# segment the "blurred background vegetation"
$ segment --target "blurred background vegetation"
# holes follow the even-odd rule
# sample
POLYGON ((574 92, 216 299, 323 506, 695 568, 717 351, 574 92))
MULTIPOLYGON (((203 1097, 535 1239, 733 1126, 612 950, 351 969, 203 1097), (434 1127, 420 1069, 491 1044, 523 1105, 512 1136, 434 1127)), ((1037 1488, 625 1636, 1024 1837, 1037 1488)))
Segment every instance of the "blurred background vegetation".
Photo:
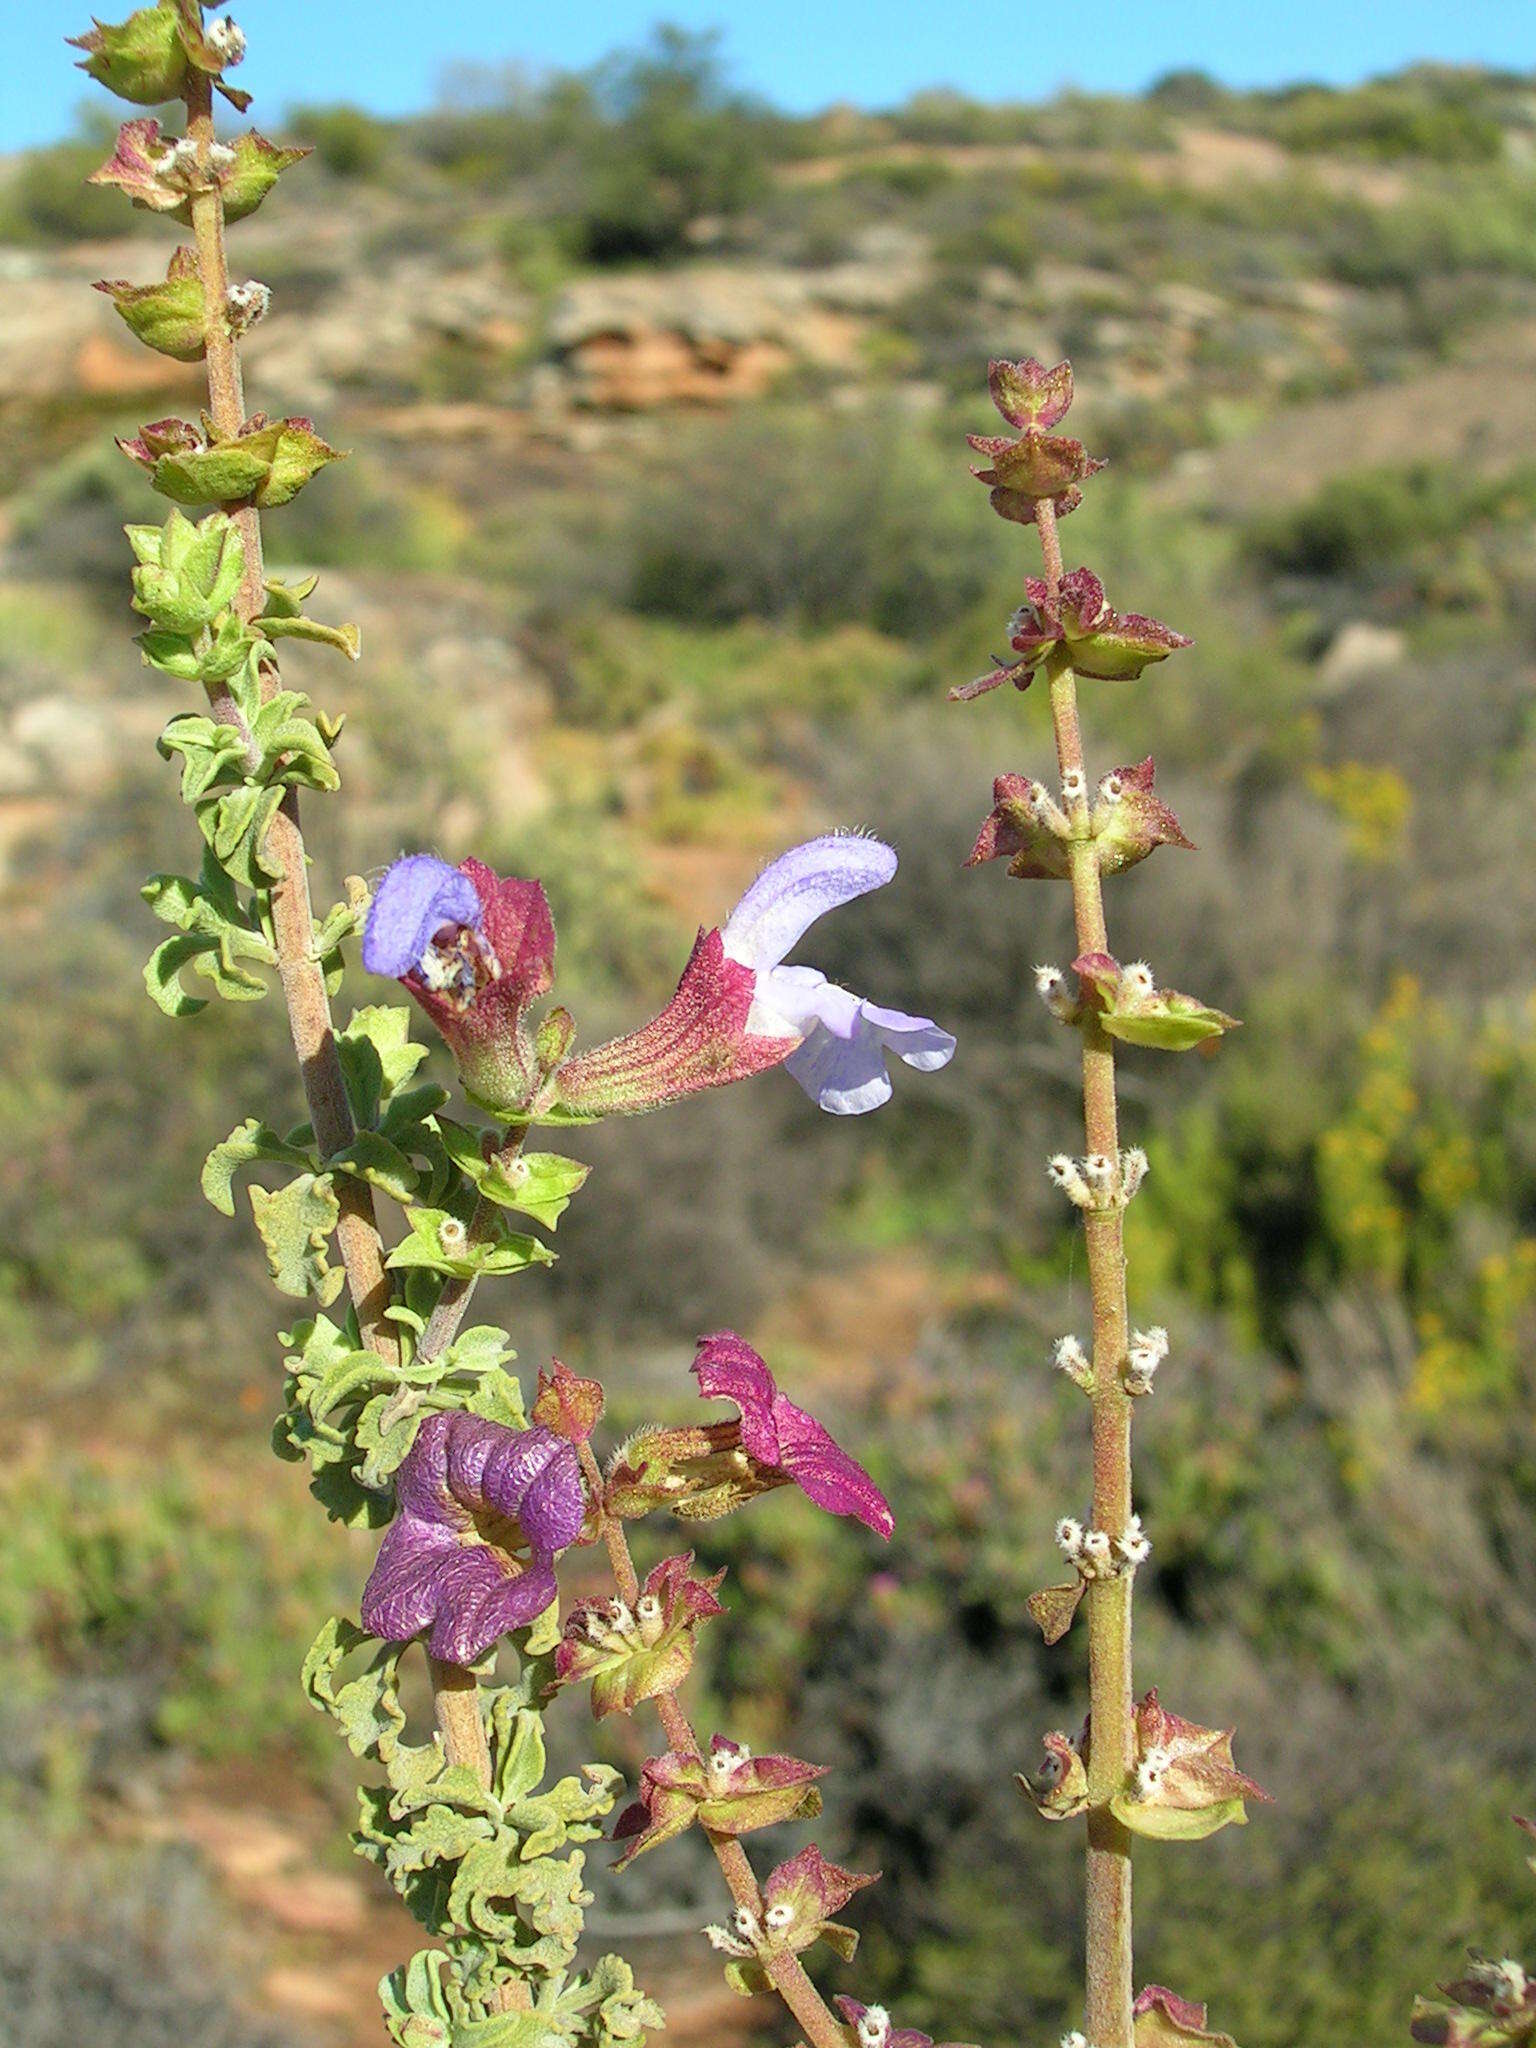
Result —
MULTIPOLYGON (((308 412, 353 456, 270 526, 276 566, 322 568, 330 614, 363 621, 365 660, 342 675, 302 648, 291 669, 349 724, 343 801, 310 808, 323 889, 419 844, 544 876, 561 930, 561 994, 592 1032, 644 1015, 761 858, 802 832, 863 823, 899 844, 898 883, 817 937, 823 965, 960 1033, 955 1064, 854 1127, 819 1118, 781 1078, 589 1139, 593 1183, 560 1232, 561 1266, 500 1302, 530 1370, 553 1350, 610 1380, 621 1422, 684 1409, 693 1334, 729 1320, 863 1450, 900 1507, 890 1555, 775 1498, 703 1540, 737 1587, 734 1618, 709 1636, 704 1720, 835 1763, 823 1847, 888 1876, 865 1903, 859 1986, 945 2038, 1051 2039, 1077 2017, 1077 1836, 1039 1827, 1010 1781, 1084 1705, 1081 1641, 1045 1652, 1023 1608, 1084 1481, 1081 1405, 1047 1367, 1049 1338, 1087 1318, 1082 1259, 1040 1164, 1076 1127, 1072 1055, 1038 1010, 1028 969, 1071 950, 1066 892, 960 868, 998 772, 1048 764, 1039 698, 947 707, 944 689, 984 668, 1033 559, 965 472, 989 354, 1072 355, 1088 443, 1114 460, 1063 538, 1130 605, 1193 634, 1194 650, 1133 686, 1091 685, 1084 713, 1098 770, 1149 752, 1200 856, 1165 851, 1113 891, 1117 948, 1248 1020, 1211 1062, 1127 1055, 1124 1113, 1155 1169, 1130 1219, 1134 1310, 1175 1334, 1162 1397, 1140 1411, 1139 1499, 1157 1546, 1142 1583, 1140 1671, 1180 1713, 1240 1727, 1239 1760, 1277 1795, 1246 1832, 1138 1856, 1139 1958, 1252 2048, 1403 2040, 1410 1997, 1473 1938, 1500 1952, 1531 1933, 1531 1887, 1505 1816, 1536 1798, 1530 1671, 1536 1644, 1536 878, 1536 78, 1421 68, 1353 90, 1236 94, 1182 73, 1133 101, 1072 94, 1029 108, 927 94, 890 113, 787 118, 728 90, 710 44, 666 33, 583 77, 460 74, 431 118, 394 125, 319 104, 286 125, 316 150, 235 245, 277 299, 249 354, 254 403, 308 412)), ((110 434, 196 401, 189 374, 134 353, 90 279, 153 273, 166 231, 80 184, 111 132, 94 116, 78 141, 0 164, 0 877, 7 1053, 0 1089, 0 1322, 6 1362, 0 1633, 0 2008, 34 2046, 372 2042, 372 1979, 409 1949, 411 1930, 343 1847, 353 1771, 299 1695, 296 1666, 323 1612, 353 1605, 369 1547, 320 1524, 297 1471, 267 1463, 283 1321, 252 1241, 199 1198, 201 1156, 247 1110, 300 1113, 277 1005, 168 1025, 142 996, 143 874, 187 862, 188 829, 152 740, 175 701, 132 656, 121 521, 156 515, 110 434)), ((678 2042, 771 2041, 774 2019, 728 1997, 691 1930, 717 1910, 707 1869, 679 1848, 625 1888, 599 1875, 596 1916, 673 2003, 678 2042)), ((574 1704, 554 1715, 568 1754, 591 1740, 574 1704)), ((604 1739, 630 1770, 645 1752, 626 1727, 604 1739)))

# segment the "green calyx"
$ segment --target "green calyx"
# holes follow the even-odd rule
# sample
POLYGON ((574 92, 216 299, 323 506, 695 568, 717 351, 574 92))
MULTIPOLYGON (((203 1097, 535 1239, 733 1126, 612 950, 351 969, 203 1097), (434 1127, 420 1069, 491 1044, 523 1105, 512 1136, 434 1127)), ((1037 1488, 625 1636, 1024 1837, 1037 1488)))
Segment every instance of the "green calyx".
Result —
POLYGON ((206 330, 206 302, 204 288, 193 250, 182 245, 172 253, 163 282, 138 287, 125 280, 103 280, 95 287, 111 299, 117 311, 136 338, 157 352, 180 362, 195 362, 204 358, 206 330))
POLYGON ((119 97, 138 105, 157 105, 184 95, 193 71, 212 77, 226 98, 240 110, 249 104, 249 95, 223 84, 222 71, 239 62, 244 53, 244 39, 227 24, 205 29, 200 0, 158 0, 154 6, 138 10, 119 25, 95 22, 87 34, 66 40, 86 54, 77 67, 119 97))
POLYGON ((159 0, 157 5, 137 11, 119 25, 97 23, 83 36, 68 39, 71 45, 87 53, 77 67, 120 98, 141 105, 157 105, 179 96, 186 85, 189 60, 183 32, 184 14, 176 0, 159 0))
MULTIPOLYGON (((293 417, 272 421, 257 413, 231 435, 222 434, 204 414, 201 433, 187 422, 161 422, 132 441, 118 441, 122 451, 146 470, 155 489, 179 505, 190 506, 250 504, 263 511, 287 504, 326 464, 345 457, 319 437, 310 418, 293 417)), ((279 599, 280 616, 288 599, 279 599)))

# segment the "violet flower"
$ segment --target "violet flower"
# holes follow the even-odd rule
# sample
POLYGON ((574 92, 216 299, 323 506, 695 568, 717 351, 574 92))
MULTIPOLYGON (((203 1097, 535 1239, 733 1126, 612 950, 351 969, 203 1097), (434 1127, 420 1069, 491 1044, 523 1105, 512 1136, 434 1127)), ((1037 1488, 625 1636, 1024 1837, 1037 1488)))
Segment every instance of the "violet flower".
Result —
POLYGON ((692 1369, 704 1398, 734 1400, 741 1412, 739 1446, 765 1477, 797 1486, 817 1505, 830 1513, 855 1517, 887 1541, 894 1531, 894 1516, 886 1498, 869 1475, 816 1420, 780 1393, 773 1375, 760 1355, 735 1332, 723 1331, 700 1339, 692 1369))
POLYGON ((363 1627, 385 1640, 406 1641, 429 1627, 428 1649, 437 1659, 462 1664, 475 1662, 503 1635, 536 1619, 557 1597, 554 1558, 578 1537, 586 1512, 577 1453, 567 1441, 542 1426, 521 1430, 464 1412, 434 1412, 425 1419, 396 1477, 397 1517, 386 1532, 362 1598, 363 1627))
POLYGON ((892 1093, 886 1058, 888 1051, 921 1072, 942 1068, 952 1057, 956 1040, 931 1020, 878 1006, 831 982, 816 968, 782 964, 810 926, 826 912, 888 883, 896 873, 897 854, 880 841, 836 833, 804 843, 774 861, 744 894, 722 929, 726 954, 751 969, 757 978, 749 1030, 793 1031, 802 1041, 785 1063, 789 1073, 820 1107, 833 1114, 861 1114, 881 1106, 892 1093))
POLYGON ((492 1112, 513 1113, 526 1108, 541 1076, 525 1017, 530 1004, 552 987, 556 935, 540 883, 501 877, 473 858, 456 868, 430 854, 414 854, 393 862, 374 892, 364 932, 362 958, 367 971, 400 980, 434 1022, 453 1053, 466 1091, 492 1112))
POLYGON ((943 1067, 953 1054, 955 1040, 930 1020, 874 1005, 831 982, 817 969, 782 963, 819 916, 891 881, 897 866, 895 851, 880 842, 851 834, 832 834, 804 843, 779 857, 752 884, 720 930, 701 933, 679 989, 665 1011, 642 1030, 566 1062, 555 1077, 561 1102, 579 1114, 638 1112, 781 1062, 824 1111, 854 1115, 879 1107, 892 1093, 885 1063, 889 1052, 921 1071, 943 1067))

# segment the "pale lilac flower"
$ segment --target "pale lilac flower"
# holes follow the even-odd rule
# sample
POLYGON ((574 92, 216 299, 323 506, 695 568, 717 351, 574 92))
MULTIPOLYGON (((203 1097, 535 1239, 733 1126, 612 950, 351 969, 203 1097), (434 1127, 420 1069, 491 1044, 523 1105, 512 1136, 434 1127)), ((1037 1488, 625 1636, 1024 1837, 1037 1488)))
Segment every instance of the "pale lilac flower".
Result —
POLYGON ((889 1052, 920 1071, 933 1071, 949 1063, 956 1041, 931 1020, 875 1005, 832 982, 816 968, 783 964, 810 926, 825 913, 891 881, 898 862, 893 849, 876 840, 836 833, 801 844, 772 863, 745 893, 722 929, 726 956, 750 969, 756 978, 747 1031, 771 1036, 794 1034, 802 1041, 785 1063, 789 1072, 818 1105, 832 1114, 860 1114, 881 1106, 892 1094, 886 1056, 889 1052))

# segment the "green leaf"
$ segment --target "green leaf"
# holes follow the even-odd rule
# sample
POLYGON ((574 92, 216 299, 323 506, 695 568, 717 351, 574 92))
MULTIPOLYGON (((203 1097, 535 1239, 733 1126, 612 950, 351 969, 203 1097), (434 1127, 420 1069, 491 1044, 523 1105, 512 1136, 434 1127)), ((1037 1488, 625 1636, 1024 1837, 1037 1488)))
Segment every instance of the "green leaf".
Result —
POLYGON ((327 1173, 342 1172, 367 1181, 398 1201, 405 1202, 416 1190, 420 1177, 408 1158, 395 1145, 375 1131, 359 1130, 349 1142, 324 1162, 327 1173))
POLYGON ((458 1278, 519 1272, 531 1266, 553 1264, 556 1255, 537 1238, 507 1231, 495 1222, 492 1237, 472 1240, 462 1220, 441 1209, 422 1207, 407 1210, 411 1234, 393 1249, 386 1263, 392 1269, 423 1268, 458 1278))
POLYGON ((328 1175, 318 1176, 305 1172, 274 1193, 253 1185, 249 1192, 255 1223, 265 1246, 271 1278, 281 1292, 300 1297, 314 1295, 323 1305, 333 1300, 344 1282, 344 1270, 329 1266, 329 1241, 339 1219, 339 1206, 328 1175))
POLYGON ((345 1617, 333 1616, 322 1625, 305 1657, 300 1681, 312 1704, 337 1720, 354 1757, 377 1760, 385 1747, 394 1743, 405 1727, 405 1716, 398 1699, 397 1682, 399 1646, 385 1645, 345 1617), (345 1683, 338 1683, 342 1666, 362 1648, 371 1644, 375 1653, 361 1673, 345 1683))
POLYGON ((372 1128, 378 1123, 382 1103, 409 1079, 429 1053, 427 1047, 410 1041, 411 1013, 406 1006, 376 1005, 354 1010, 344 1030, 337 1034, 337 1048, 356 1121, 361 1127, 372 1128))
POLYGON ((205 1198, 225 1216, 234 1216, 233 1182, 237 1171, 256 1162, 275 1163, 313 1171, 317 1165, 311 1150, 283 1138, 260 1120, 248 1117, 207 1154, 200 1183, 205 1198))
POLYGON ((292 586, 270 579, 266 584, 267 600, 259 624, 271 639, 296 638, 330 646, 355 661, 361 654, 361 631, 355 624, 333 626, 308 618, 301 607, 317 584, 319 578, 312 576, 292 586))
POLYGON ((235 614, 226 611, 212 628, 202 625, 186 631, 156 625, 135 636, 145 664, 179 680, 209 685, 227 682, 268 648, 268 643, 246 626, 235 614))
POLYGON ((205 855, 198 880, 163 874, 150 877, 140 891, 159 919, 176 926, 187 936, 161 944, 144 970, 147 989, 163 1010, 172 1016, 189 1015, 206 1006, 202 1000, 187 995, 178 978, 187 966, 211 981, 217 994, 229 1000, 255 1000, 266 993, 266 979, 251 970, 253 965, 271 966, 276 954, 266 935, 254 927, 231 882, 209 855, 205 855))

